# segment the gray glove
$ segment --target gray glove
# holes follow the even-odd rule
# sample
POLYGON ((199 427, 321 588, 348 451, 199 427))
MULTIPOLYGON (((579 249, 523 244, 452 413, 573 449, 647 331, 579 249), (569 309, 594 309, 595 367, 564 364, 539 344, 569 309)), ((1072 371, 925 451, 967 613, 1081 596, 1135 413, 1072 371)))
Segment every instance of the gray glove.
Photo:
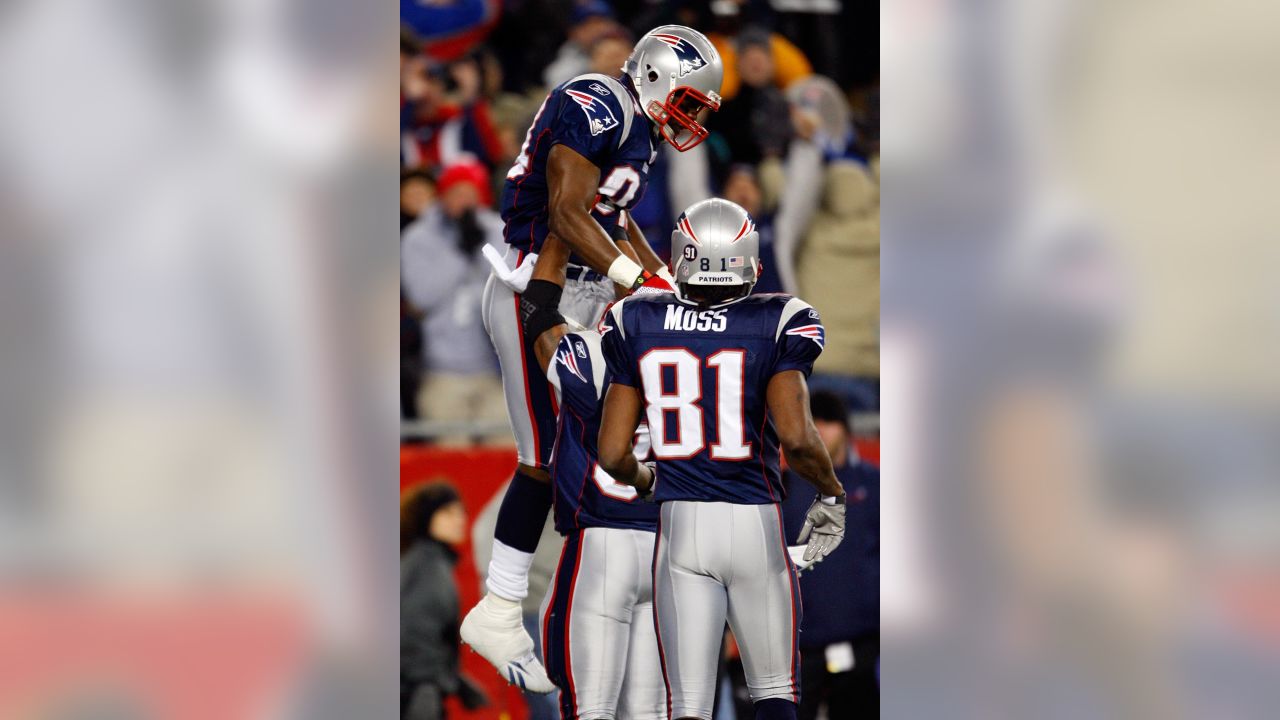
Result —
POLYGON ((825 504, 820 495, 806 512, 806 519, 797 539, 798 543, 807 543, 803 557, 805 563, 815 563, 820 561, 832 552, 842 541, 844 533, 846 508, 845 495, 840 495, 834 504, 825 504))

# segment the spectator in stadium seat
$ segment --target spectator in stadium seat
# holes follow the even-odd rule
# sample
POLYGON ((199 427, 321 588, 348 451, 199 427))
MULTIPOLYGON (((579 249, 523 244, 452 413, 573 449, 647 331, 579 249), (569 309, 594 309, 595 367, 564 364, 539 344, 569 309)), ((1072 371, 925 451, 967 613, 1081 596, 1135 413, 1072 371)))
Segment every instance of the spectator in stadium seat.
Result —
MULTIPOLYGON (((814 422, 832 459, 834 470, 847 495, 846 532, 842 543, 823 562, 800 574, 803 615, 800 638, 801 652, 801 699, 798 716, 800 720, 815 720, 822 705, 826 705, 826 717, 850 720, 879 718, 879 697, 877 679, 879 639, 879 469, 860 460, 852 446, 848 411, 837 395, 815 391, 810 402, 814 422)), ((787 538, 797 537, 812 499, 812 490, 790 471, 786 474, 788 493, 782 507, 787 538)))
POLYGON ((840 332, 831 332, 823 354, 815 366, 809 387, 836 391, 857 410, 879 410, 879 384, 880 234, 878 189, 866 165, 853 161, 831 162, 824 171, 825 187, 821 193, 821 206, 813 217, 796 257, 796 275, 801 295, 820 311, 828 327, 840 327, 840 332))
POLYGON ((480 82, 479 70, 472 72, 473 59, 463 59, 457 71, 422 56, 402 64, 401 95, 402 166, 434 171, 470 158, 479 159, 490 171, 498 167, 502 153, 501 142, 491 117, 488 102, 478 91, 480 82))
MULTIPOLYGON (((605 0, 576 0, 573 5, 572 20, 567 39, 562 45, 556 58, 544 69, 543 80, 547 88, 553 88, 577 76, 590 71, 592 46, 603 37, 622 34, 624 29, 615 21, 613 10, 605 0)), ((620 73, 621 64, 608 74, 615 77, 620 73)))
POLYGON ((809 383, 811 389, 836 391, 856 411, 879 409, 879 190, 875 177, 857 152, 857 139, 843 93, 827 79, 815 76, 793 86, 792 126, 796 132, 787 153, 775 226, 775 246, 779 275, 785 291, 805 298, 820 311, 827 326, 841 331, 831 332, 809 383))
POLYGON ((411 223, 432 203, 435 195, 435 184, 433 178, 423 170, 408 170, 401 173, 400 188, 400 227, 402 232, 411 223))
POLYGON ((707 128, 727 146, 729 156, 736 163, 758 164, 763 158, 783 156, 790 138, 789 104, 775 83, 776 67, 767 33, 753 29, 742 32, 737 39, 736 67, 742 83, 736 95, 722 104, 721 109, 707 119, 707 128))
MULTIPOLYGON (((447 168, 438 179, 438 200, 404 231, 401 254, 402 283, 408 300, 422 318, 424 377, 418 397, 418 413, 426 420, 485 421, 505 429, 482 438, 487 442, 510 443, 504 397, 495 354, 481 323, 481 299, 490 268, 480 252, 486 242, 504 253, 503 221, 490 207, 489 176, 483 167, 473 163, 461 163, 447 168)), ((443 444, 467 443, 467 435, 450 435, 439 439, 443 444)))
POLYGON ((764 207, 762 192, 755 168, 750 165, 736 165, 731 169, 720 193, 721 197, 736 203, 746 209, 755 221, 760 240, 760 256, 763 267, 760 278, 752 291, 756 293, 766 293, 781 292, 782 288, 778 275, 774 251, 774 215, 764 207))
POLYGON ((596 39, 590 47, 587 72, 605 74, 611 77, 618 77, 622 67, 634 48, 634 43, 627 31, 620 29, 607 33, 596 39))
POLYGON ((401 497, 400 649, 401 720, 437 720, 444 717, 443 703, 445 696, 456 695, 469 710, 487 705, 487 697, 459 670, 459 600, 452 572, 458 556, 452 547, 465 542, 467 516, 456 489, 446 482, 432 482, 409 489, 401 497))
POLYGON ((725 67, 721 96, 727 100, 736 97, 740 90, 743 82, 738 65, 738 57, 742 34, 762 34, 766 50, 771 59, 775 71, 770 80, 778 89, 784 89, 794 82, 814 73, 810 62, 801 50, 780 34, 750 27, 744 21, 749 19, 741 6, 748 4, 740 0, 727 2, 717 2, 712 4, 714 28, 706 35, 720 54, 725 67))

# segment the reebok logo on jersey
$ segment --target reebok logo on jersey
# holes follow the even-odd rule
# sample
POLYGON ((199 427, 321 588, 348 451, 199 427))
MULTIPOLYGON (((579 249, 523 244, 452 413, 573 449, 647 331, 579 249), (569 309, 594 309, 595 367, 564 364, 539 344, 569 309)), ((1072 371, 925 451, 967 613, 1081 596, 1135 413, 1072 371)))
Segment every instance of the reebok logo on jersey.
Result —
POLYGON ((788 330, 784 334, 808 338, 812 340, 821 348, 824 348, 824 331, 822 325, 813 324, 798 327, 788 330))
POLYGON ((668 305, 664 322, 664 330, 690 331, 704 331, 723 332, 727 326, 727 318, 724 310, 708 311, 697 311, 678 305, 668 305))
POLYGON ((616 127, 619 123, 605 102, 588 94, 570 89, 564 92, 579 105, 587 117, 590 133, 594 136, 616 127))
POLYGON ((701 68, 706 65, 706 61, 689 42, 675 35, 667 34, 657 34, 653 37, 671 47, 676 53, 678 60, 678 77, 682 78, 692 72, 701 68))
POLYGON ((611 94, 609 90, 606 87, 599 83, 592 83, 588 88, 601 95, 607 96, 611 94))

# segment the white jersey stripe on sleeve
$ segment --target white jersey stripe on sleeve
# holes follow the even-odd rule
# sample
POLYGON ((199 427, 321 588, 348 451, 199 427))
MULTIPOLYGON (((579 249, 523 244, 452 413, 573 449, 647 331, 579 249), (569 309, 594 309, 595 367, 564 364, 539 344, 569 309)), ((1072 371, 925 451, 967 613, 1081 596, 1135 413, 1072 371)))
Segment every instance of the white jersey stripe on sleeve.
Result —
POLYGON ((812 306, 799 298, 791 297, 784 307, 779 319, 778 325, 775 334, 775 341, 779 340, 784 328, 788 321, 798 313, 804 310, 812 309, 812 306))
MULTIPOLYGON (((623 324, 623 315, 622 310, 625 298, 613 304, 609 311, 613 318, 615 325, 620 337, 625 339, 625 332, 623 324)), ((608 327, 601 323, 601 337, 608 327)))

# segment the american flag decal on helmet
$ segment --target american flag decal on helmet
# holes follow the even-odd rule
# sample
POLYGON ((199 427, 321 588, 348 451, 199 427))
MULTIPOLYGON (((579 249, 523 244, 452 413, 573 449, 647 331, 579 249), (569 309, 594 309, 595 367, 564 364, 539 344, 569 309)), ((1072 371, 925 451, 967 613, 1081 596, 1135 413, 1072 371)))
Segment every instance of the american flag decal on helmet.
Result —
POLYGON ((557 358, 561 365, 565 367, 575 376, 584 382, 588 382, 581 369, 574 354, 571 350, 563 350, 558 353, 557 358))
POLYGON ((687 40, 671 34, 654 34, 654 38, 670 46, 676 53, 679 62, 678 77, 683 77, 696 70, 706 66, 706 61, 694 47, 687 40))
POLYGON ((792 335, 810 339, 817 343, 820 348, 824 348, 824 330, 822 326, 817 324, 811 324, 790 329, 786 331, 786 335, 792 335))
POLYGON ((588 119, 590 132, 594 136, 616 127, 619 123, 608 106, 603 100, 583 92, 567 88, 564 92, 572 99, 581 106, 588 119))

